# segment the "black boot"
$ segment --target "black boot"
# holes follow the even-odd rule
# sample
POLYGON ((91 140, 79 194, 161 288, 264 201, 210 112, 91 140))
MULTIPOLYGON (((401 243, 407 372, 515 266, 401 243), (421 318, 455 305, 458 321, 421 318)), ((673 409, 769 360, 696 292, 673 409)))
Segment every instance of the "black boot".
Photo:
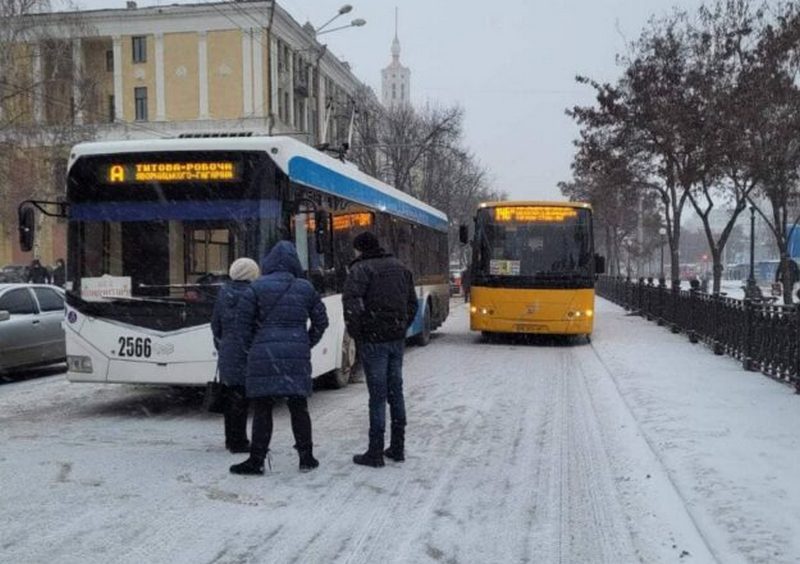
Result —
POLYGON ((313 446, 301 447, 296 445, 295 448, 297 449, 299 457, 299 470, 302 472, 307 472, 319 467, 319 461, 313 457, 313 446))
POLYGON ((247 438, 246 430, 248 413, 248 406, 243 387, 239 386, 231 386, 229 391, 228 404, 225 415, 226 439, 226 448, 232 453, 246 453, 250 452, 250 443, 247 438))
POLYGON ((390 445, 384 452, 384 456, 398 462, 402 462, 405 460, 404 453, 404 427, 392 426, 390 445))
POLYGON ((264 460, 256 458, 252 456, 241 463, 230 466, 230 472, 234 474, 247 475, 264 475, 264 460))
POLYGON ((369 446, 368 450, 363 454, 354 456, 352 461, 356 464, 378 468, 384 466, 383 450, 384 444, 383 437, 375 438, 370 436, 369 446))

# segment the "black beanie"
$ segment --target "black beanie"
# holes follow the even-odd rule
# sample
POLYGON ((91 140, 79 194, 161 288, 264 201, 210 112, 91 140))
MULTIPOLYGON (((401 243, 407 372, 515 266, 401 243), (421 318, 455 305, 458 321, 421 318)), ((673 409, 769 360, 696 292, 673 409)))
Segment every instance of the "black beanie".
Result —
POLYGON ((358 235, 353 242, 353 247, 357 250, 363 253, 365 252, 376 251, 380 249, 380 244, 377 238, 373 233, 367 231, 358 235))

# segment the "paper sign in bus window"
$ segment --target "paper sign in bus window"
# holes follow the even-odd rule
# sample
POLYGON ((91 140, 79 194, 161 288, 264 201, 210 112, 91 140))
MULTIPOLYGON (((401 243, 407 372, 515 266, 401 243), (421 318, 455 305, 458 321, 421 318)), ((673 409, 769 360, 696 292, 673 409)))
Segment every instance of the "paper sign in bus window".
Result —
POLYGON ((86 301, 99 301, 110 298, 131 298, 131 276, 116 276, 104 275, 100 277, 85 277, 81 279, 81 297, 86 301))
POLYGON ((512 260, 492 259, 490 262, 490 275, 511 276, 520 276, 520 260, 512 260))

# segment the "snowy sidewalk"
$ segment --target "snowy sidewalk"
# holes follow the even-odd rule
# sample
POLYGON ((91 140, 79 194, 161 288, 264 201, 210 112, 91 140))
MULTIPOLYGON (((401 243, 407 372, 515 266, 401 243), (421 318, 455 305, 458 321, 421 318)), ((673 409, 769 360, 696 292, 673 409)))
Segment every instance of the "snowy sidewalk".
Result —
POLYGON ((778 383, 758 373, 745 372, 737 360, 713 355, 708 348, 700 344, 691 345, 685 335, 674 335, 664 328, 625 313, 623 309, 598 299, 599 320, 594 345, 652 448, 657 453, 719 561, 800 562, 800 398, 790 386, 778 383))

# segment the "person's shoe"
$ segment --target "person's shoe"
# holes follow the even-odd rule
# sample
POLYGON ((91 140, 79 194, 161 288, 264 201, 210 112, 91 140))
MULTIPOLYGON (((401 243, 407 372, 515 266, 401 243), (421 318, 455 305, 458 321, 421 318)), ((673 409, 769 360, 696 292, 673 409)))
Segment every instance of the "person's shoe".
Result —
POLYGON ((383 457, 383 453, 379 451, 376 453, 369 450, 363 454, 354 456, 353 461, 355 464, 377 468, 385 465, 383 457))
POLYGON ((232 443, 226 444, 226 449, 230 452, 235 454, 242 453, 250 453, 250 445, 249 441, 244 441, 246 442, 232 443))
POLYGON ((319 466, 319 461, 314 458, 311 448, 306 450, 298 450, 299 458, 299 470, 302 472, 307 472, 313 470, 319 466))
POLYGON ((403 447, 398 447, 394 445, 389 445, 391 446, 384 451, 384 456, 397 462, 402 462, 405 460, 403 447))
POLYGON ((263 460, 258 460, 251 457, 243 462, 230 467, 230 472, 234 474, 247 475, 264 475, 264 465, 263 460))

